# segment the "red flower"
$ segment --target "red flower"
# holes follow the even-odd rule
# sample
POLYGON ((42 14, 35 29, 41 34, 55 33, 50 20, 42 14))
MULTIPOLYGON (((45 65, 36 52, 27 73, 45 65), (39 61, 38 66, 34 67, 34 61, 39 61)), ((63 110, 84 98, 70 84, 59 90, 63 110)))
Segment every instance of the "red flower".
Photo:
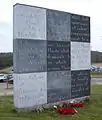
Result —
POLYGON ((76 109, 72 108, 58 108, 57 110, 59 113, 64 115, 65 114, 73 114, 77 113, 76 109))
POLYGON ((85 105, 85 103, 81 102, 77 103, 70 103, 70 106, 73 107, 84 107, 85 105))

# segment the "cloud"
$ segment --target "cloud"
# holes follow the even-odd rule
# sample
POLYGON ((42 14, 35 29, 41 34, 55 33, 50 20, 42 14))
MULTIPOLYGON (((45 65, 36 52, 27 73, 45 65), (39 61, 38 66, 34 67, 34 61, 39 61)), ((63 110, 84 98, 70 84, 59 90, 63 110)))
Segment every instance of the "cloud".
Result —
POLYGON ((12 33, 13 32, 12 28, 12 24, 9 24, 5 22, 0 22, 0 52, 9 52, 13 51, 13 46, 12 48, 13 44, 13 40, 12 33))

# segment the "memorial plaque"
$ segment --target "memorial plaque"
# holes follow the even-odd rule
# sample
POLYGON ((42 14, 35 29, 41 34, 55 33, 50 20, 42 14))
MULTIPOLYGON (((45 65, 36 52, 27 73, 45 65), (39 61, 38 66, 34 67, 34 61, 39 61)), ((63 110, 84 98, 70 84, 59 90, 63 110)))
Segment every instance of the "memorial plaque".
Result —
POLYGON ((70 99, 70 95, 67 93, 69 93, 69 89, 68 89, 62 88, 64 89, 48 89, 47 92, 47 103, 52 103, 66 100, 70 99))
POLYGON ((15 63, 13 63, 17 66, 14 67, 14 72, 17 73, 23 73, 38 72, 46 72, 47 70, 47 59, 46 61, 47 52, 46 52, 47 50, 46 41, 40 40, 32 40, 28 39, 30 40, 24 39, 17 39, 13 41, 17 43, 18 50, 17 54, 18 58, 17 58, 15 63))
POLYGON ((47 73, 45 72, 39 72, 41 73, 36 73, 20 74, 16 74, 12 75, 14 76, 14 100, 15 106, 19 107, 20 108, 27 107, 31 107, 35 105, 38 105, 47 103, 47 73))
POLYGON ((70 41, 70 14, 66 13, 68 12, 63 12, 55 10, 48 10, 47 8, 47 39, 53 41, 70 41))
POLYGON ((90 45, 90 43, 80 42, 71 42, 71 70, 86 70, 90 69, 91 62, 90 57, 91 59, 90 45))
POLYGON ((47 87, 48 89, 52 89, 65 88, 69 88, 71 84, 70 85, 71 81, 71 71, 50 71, 52 72, 47 72, 47 87))
POLYGON ((50 71, 61 71, 66 70, 64 71, 70 70, 70 42, 60 41, 48 41, 47 44, 47 70, 50 71))
POLYGON ((90 18, 86 16, 79 15, 71 14, 71 41, 82 42, 90 42, 90 18))
POLYGON ((71 88, 71 71, 50 71, 52 72, 48 72, 47 75, 47 95, 48 103, 54 102, 62 100, 68 100, 66 99, 70 98, 71 88))
POLYGON ((78 70, 80 71, 73 71, 71 72, 71 76, 72 80, 71 81, 71 98, 76 98, 85 96, 89 96, 90 94, 90 82, 91 78, 90 74, 90 70, 82 70, 84 71, 78 70))
POLYGON ((13 23, 15 27, 14 28, 14 39, 18 38, 38 40, 36 39, 45 40, 46 40, 46 9, 35 7, 24 5, 20 4, 16 4, 14 7, 14 14, 13 18, 14 22, 13 23))
POLYGON ((90 95, 90 66, 91 62, 90 57, 91 59, 90 46, 90 17, 79 15, 69 13, 61 11, 53 10, 48 9, 39 7, 26 5, 22 4, 16 4, 13 8, 13 58, 14 80, 14 104, 16 108, 35 108, 41 105, 64 101, 75 98, 82 97, 90 95))

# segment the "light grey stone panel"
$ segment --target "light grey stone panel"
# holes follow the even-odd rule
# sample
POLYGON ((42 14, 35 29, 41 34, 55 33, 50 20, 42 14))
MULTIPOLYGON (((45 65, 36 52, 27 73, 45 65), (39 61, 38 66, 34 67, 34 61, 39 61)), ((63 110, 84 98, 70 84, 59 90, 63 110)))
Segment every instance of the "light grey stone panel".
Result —
POLYGON ((14 104, 16 108, 21 108, 34 107, 34 106, 43 104, 47 103, 47 73, 45 72, 39 72, 41 73, 36 73, 20 74, 16 74, 12 75, 14 76, 14 104))
POLYGON ((14 39, 18 38, 31 39, 46 40, 46 9, 35 7, 28 6, 19 4, 16 4, 13 9, 14 9, 13 17, 14 33, 14 39))
POLYGON ((80 42, 71 42, 71 70, 86 70, 90 69, 91 65, 91 56, 90 47, 90 43, 80 42))

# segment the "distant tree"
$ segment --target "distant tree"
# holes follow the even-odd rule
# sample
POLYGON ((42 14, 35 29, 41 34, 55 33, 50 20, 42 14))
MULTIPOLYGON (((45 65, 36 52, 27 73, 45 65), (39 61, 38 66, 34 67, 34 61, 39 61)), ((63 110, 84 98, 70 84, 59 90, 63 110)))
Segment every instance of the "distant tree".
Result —
POLYGON ((100 56, 96 55, 96 62, 99 62, 99 57, 100 56))
POLYGON ((0 53, 0 69, 2 69, 13 65, 13 54, 11 53, 0 53))

